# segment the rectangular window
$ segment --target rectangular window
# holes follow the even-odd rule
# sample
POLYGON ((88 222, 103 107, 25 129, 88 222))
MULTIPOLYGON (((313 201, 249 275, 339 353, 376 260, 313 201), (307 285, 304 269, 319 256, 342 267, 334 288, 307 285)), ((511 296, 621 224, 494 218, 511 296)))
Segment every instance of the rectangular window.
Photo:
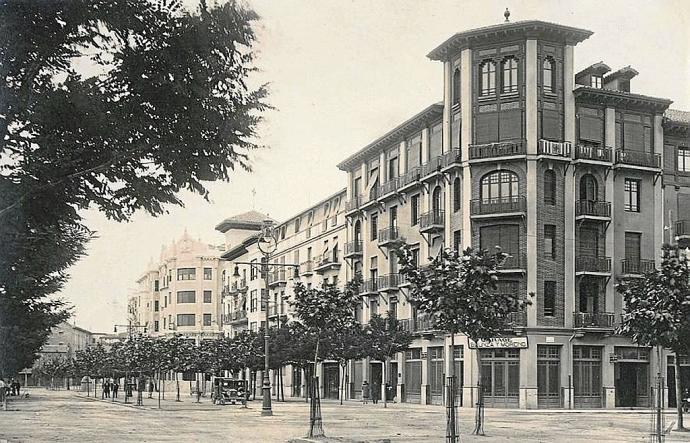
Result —
POLYGON ((204 280, 212 280, 212 268, 205 268, 203 269, 204 275, 204 280))
POLYGON ((690 172, 690 148, 682 147, 678 147, 677 164, 677 170, 680 172, 690 172))
POLYGON ((299 216, 295 221, 295 231, 293 232, 298 233, 300 230, 300 226, 301 220, 299 216))
POLYGON ((178 291, 177 294, 177 303, 195 303, 195 291, 178 291))
POLYGON ((160 304, 158 300, 155 300, 154 303, 154 312, 159 312, 160 304))
POLYGON ((519 225, 509 224, 504 225, 497 225, 480 227, 480 248, 488 251, 494 254, 496 245, 501 247, 503 253, 514 256, 519 256, 519 240, 520 232, 519 225))
POLYGON ((258 275, 257 266, 257 259, 253 259, 251 260, 250 271, 250 281, 252 281, 256 279, 258 275))
POLYGON ((177 270, 177 279, 178 281, 187 280, 195 280, 195 268, 181 268, 177 270))
POLYGON ((154 322, 154 332, 159 332, 159 321, 157 320, 155 321, 154 322))
POLYGON ((265 289, 261 289, 261 296, 260 305, 261 311, 266 311, 266 305, 268 301, 268 299, 267 294, 265 289))
POLYGON ((397 217, 397 206, 394 206, 389 209, 389 221, 390 225, 388 225, 392 228, 397 228, 398 224, 397 217))
POLYGON ((155 280, 154 283, 154 291, 159 291, 159 280, 155 280))
POLYGON ((250 325, 250 330, 254 332, 257 332, 257 323, 255 322, 251 322, 250 325))
POLYGON ((389 160, 388 175, 388 179, 391 180, 399 176, 399 159, 396 152, 396 156, 390 158, 389 160))
POLYGON ((203 326, 211 326, 212 316, 212 314, 208 313, 204 313, 203 316, 203 326))
POLYGON ((370 302, 370 316, 373 316, 378 314, 378 299, 372 299, 370 302))
POLYGON ((377 221, 378 217, 376 215, 372 215, 370 221, 371 219, 370 226, 371 231, 370 234, 370 238, 372 241, 377 239, 378 231, 378 226, 377 221))
POLYGON ((414 226, 418 224, 419 220, 419 194, 411 196, 411 226, 414 226))
POLYGON ((640 212, 640 180, 625 178, 624 191, 625 197, 624 202, 624 210, 628 212, 640 212))
POLYGON ((211 303, 212 301, 212 291, 208 290, 204 290, 203 293, 203 302, 206 303, 211 303))
POLYGON ((591 81, 590 86, 594 88, 601 89, 602 85, 602 77, 598 76, 591 76, 591 81))
POLYGON ((552 259, 556 259, 556 249, 555 245, 556 241, 556 225, 544 225, 544 253, 545 257, 552 259))
POLYGON ((250 312, 256 312, 257 310, 257 290, 252 290, 250 293, 250 312))
POLYGON ((453 234, 453 249, 456 251, 460 252, 461 245, 462 241, 462 231, 460 230, 456 230, 453 234))
POLYGON ((549 317, 553 317, 555 314, 556 285, 556 281, 544 281, 544 303, 543 308, 544 316, 549 317))
POLYGON ((195 326, 196 322, 195 321, 195 314, 178 314, 177 317, 177 325, 178 327, 185 326, 195 326))
POLYGON ((625 259, 630 262, 637 264, 639 264, 641 253, 641 233, 625 232, 625 259))

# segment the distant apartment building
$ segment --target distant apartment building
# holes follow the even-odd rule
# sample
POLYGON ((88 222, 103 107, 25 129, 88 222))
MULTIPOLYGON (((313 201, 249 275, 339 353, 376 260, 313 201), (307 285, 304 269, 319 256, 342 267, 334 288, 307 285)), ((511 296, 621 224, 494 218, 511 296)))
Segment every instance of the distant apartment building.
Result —
MULTIPOLYGON (((667 355, 660 360, 651 348, 638 347, 626 338, 614 335, 623 307, 614 285, 623 278, 638 278, 659 264, 665 227, 674 231, 667 240, 687 241, 690 198, 688 167, 688 113, 668 110, 671 100, 635 94, 630 87, 637 72, 629 66, 612 72, 603 62, 575 71, 575 45, 591 36, 591 31, 536 20, 487 26, 453 35, 430 53, 429 58, 443 63, 444 101, 429 106, 338 164, 348 175, 347 199, 348 237, 363 249, 347 256, 352 269, 363 274, 363 319, 383 305, 418 337, 409 350, 390 361, 391 384, 397 385, 399 398, 404 402, 442 404, 445 378, 455 364, 459 377, 461 403, 467 407, 477 401, 478 370, 482 375, 485 404, 489 407, 554 408, 583 408, 647 406, 657 367, 673 381, 667 355), (397 274, 397 263, 389 245, 400 238, 413 245, 419 265, 436 255, 441 247, 494 249, 498 245, 509 257, 499 270, 498 291, 509 291, 532 303, 512 316, 510 328, 492 340, 476 344, 460 336, 453 357, 449 356, 449 338, 433 330, 431 321, 409 305, 407 283, 397 274)), ((382 362, 356 362, 354 379, 379 383, 382 362)))
POLYGON ((128 298, 128 324, 122 326, 137 332, 156 336, 179 334, 197 340, 216 337, 222 334, 221 303, 221 283, 219 272, 221 248, 193 239, 186 231, 181 238, 162 248, 159 261, 150 265, 137 281, 139 290, 128 298))

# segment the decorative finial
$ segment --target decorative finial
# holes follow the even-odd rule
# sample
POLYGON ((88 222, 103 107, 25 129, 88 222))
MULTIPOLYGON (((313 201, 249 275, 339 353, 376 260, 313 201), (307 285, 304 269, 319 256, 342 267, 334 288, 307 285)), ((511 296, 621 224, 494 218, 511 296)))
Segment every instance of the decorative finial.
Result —
POLYGON ((507 7, 504 13, 505 21, 506 23, 509 22, 510 12, 508 8, 507 7))

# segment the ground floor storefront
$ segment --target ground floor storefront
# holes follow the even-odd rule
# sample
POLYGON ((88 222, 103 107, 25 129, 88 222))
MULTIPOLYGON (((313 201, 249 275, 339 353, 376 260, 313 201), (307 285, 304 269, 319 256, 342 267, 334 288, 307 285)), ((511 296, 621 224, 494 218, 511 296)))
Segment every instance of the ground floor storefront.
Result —
MULTIPOLYGON (((567 331, 529 333, 521 336, 505 336, 476 344, 461 336, 456 336, 452 361, 447 357, 451 354, 449 337, 416 338, 408 351, 398 354, 386 362, 367 360, 353 361, 344 366, 334 362, 323 362, 317 369, 320 397, 330 399, 361 399, 363 381, 368 383, 371 397, 382 399, 385 392, 390 401, 417 404, 444 405, 449 395, 448 383, 454 371, 457 403, 464 407, 473 407, 481 396, 486 407, 536 409, 647 408, 653 406, 657 393, 657 379, 661 377, 663 405, 675 405, 673 357, 663 350, 636 346, 624 337, 567 331)), ((283 368, 282 375, 272 374, 272 385, 281 384, 285 396, 304 397, 308 392, 311 376, 300 368, 283 368)), ((686 358, 681 360, 683 386, 690 387, 690 365, 686 358)), ((255 386, 260 396, 260 380, 255 386)))

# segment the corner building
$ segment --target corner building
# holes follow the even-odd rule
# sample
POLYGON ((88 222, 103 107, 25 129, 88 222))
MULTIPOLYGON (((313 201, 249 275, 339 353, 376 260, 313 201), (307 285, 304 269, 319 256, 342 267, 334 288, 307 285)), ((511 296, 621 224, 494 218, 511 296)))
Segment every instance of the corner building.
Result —
MULTIPOLYGON (((455 364, 462 406, 473 406, 477 399, 478 370, 482 375, 486 407, 555 408, 649 407, 657 370, 673 379, 666 363, 673 359, 613 334, 624 308, 614 285, 623 278, 638 278, 659 264, 665 225, 676 229, 665 241, 690 239, 690 160, 688 148, 688 113, 668 110, 671 100, 635 94, 630 89, 637 72, 630 66, 614 71, 602 62, 575 72, 575 46, 592 35, 591 31, 539 21, 521 21, 456 33, 427 55, 443 65, 444 100, 425 109, 338 164, 348 175, 347 197, 348 243, 345 256, 352 271, 363 274, 361 319, 365 322, 371 313, 387 310, 418 336, 410 349, 389 363, 399 402, 443 404, 445 376, 455 364), (431 322, 412 308, 407 299, 409 288, 397 271, 397 261, 388 246, 399 237, 414 246, 420 265, 438 253, 440 247, 493 249, 497 245, 510 256, 499 271, 498 291, 509 291, 532 303, 512 316, 510 328, 502 336, 478 346, 463 336, 456 337, 455 356, 448 358, 450 338, 432 330, 431 322), (477 368, 477 352, 481 353, 481 368, 477 368)), ((376 384, 382 362, 353 362, 354 395, 361 378, 376 384)))

